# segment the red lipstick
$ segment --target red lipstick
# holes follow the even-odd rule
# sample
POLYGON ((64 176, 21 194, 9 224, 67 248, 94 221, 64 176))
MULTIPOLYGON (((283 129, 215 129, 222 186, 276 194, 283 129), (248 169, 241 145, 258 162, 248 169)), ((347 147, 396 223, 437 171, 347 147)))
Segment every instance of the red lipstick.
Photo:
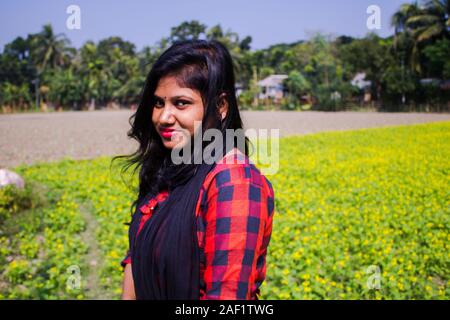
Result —
POLYGON ((164 128, 160 129, 161 136, 162 136, 163 138, 170 139, 172 135, 175 130, 173 129, 167 128, 164 128))

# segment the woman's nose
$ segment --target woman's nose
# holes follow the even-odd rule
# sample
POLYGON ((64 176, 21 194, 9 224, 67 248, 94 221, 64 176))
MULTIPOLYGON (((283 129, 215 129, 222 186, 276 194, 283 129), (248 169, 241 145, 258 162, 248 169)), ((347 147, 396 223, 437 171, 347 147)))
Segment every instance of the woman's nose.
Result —
POLYGON ((167 124, 167 125, 175 123, 175 117, 173 112, 173 108, 171 105, 167 104, 166 104, 163 109, 160 118, 160 123, 163 124, 167 124))

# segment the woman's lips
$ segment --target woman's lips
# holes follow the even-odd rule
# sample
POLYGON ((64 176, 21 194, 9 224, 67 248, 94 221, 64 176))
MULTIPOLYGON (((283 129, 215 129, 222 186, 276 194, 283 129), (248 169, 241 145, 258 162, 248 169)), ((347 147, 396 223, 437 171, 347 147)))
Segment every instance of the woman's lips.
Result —
POLYGON ((159 132, 161 132, 161 136, 164 138, 169 139, 171 138, 175 130, 173 129, 163 129, 159 132))

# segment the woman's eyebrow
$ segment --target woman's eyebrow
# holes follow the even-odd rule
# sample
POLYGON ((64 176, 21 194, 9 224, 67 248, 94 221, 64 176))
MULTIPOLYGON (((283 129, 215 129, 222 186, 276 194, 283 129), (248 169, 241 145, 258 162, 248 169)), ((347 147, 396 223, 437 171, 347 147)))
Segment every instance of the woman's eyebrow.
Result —
MULTIPOLYGON (((185 95, 177 95, 170 98, 173 100, 181 98, 186 98, 192 100, 194 99, 190 97, 185 95)), ((155 96, 154 94, 155 98, 163 100, 165 100, 165 99, 155 94, 155 96)))

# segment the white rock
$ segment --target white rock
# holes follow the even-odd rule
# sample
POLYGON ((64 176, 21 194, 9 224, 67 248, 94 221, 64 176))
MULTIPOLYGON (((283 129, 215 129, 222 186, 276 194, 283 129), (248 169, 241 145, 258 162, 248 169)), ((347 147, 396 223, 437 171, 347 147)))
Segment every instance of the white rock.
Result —
POLYGON ((25 184, 24 179, 16 173, 12 171, 5 169, 0 169, 0 188, 9 185, 14 185, 18 188, 23 189, 25 184))

